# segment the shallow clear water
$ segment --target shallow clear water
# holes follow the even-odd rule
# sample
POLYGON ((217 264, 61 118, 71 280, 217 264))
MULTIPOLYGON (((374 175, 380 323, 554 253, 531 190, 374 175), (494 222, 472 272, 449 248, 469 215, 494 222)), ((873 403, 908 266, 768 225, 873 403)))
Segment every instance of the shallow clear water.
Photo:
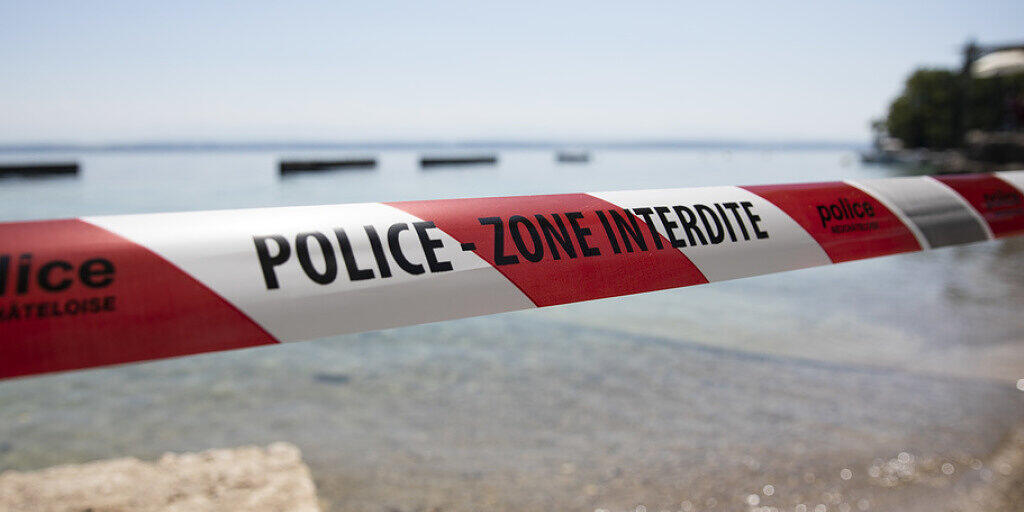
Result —
MULTIPOLYGON (((301 446, 322 493, 337 509, 509 509, 680 508, 683 501, 720 511, 746 508, 748 495, 770 483, 779 490, 760 504, 827 503, 836 491, 848 505, 861 501, 907 509, 948 501, 971 469, 968 462, 943 489, 874 485, 866 473, 873 461, 905 451, 954 461, 986 458, 1024 415, 1024 395, 1014 385, 1024 374, 1024 242, 1007 240, 633 296, 286 345, 0 382, 0 471, 125 455, 156 457, 159 453, 286 440, 301 446), (844 467, 854 470, 850 481, 839 477, 844 467)), ((851 154, 838 151, 731 151, 725 150, 595 151, 590 164, 557 164, 549 151, 501 151, 499 165, 419 170, 415 152, 384 151, 378 169, 278 178, 275 164, 280 156, 340 156, 353 152, 93 153, 74 155, 84 166, 79 178, 0 180, 0 221, 104 214, 734 184, 754 184, 889 176, 895 171, 856 164, 851 154)), ((37 155, 7 153, 0 160, 31 159, 37 155)))

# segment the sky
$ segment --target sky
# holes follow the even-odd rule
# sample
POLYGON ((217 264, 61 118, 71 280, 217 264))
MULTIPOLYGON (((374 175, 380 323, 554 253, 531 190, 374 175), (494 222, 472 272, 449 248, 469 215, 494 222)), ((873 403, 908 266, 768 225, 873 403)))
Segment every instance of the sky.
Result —
POLYGON ((863 2, 480 2, 268 2, 0 1, 0 144, 35 142, 232 141, 370 141, 500 139, 616 140, 651 139, 860 142, 868 139, 870 118, 882 115, 912 69, 920 65, 959 67, 961 46, 971 36, 982 42, 1024 41, 1024 2, 867 1, 863 2))

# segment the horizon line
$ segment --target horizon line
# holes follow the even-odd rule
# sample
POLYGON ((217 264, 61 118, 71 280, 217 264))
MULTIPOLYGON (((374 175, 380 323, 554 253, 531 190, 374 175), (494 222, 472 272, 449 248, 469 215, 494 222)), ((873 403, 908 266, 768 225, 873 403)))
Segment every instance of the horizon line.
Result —
POLYGON ((424 149, 428 148, 477 149, 491 148, 498 149, 661 149, 710 148, 736 149, 860 149, 868 146, 866 141, 855 142, 850 140, 804 139, 664 138, 576 139, 558 138, 523 139, 509 138, 482 138, 476 139, 393 139, 359 140, 319 140, 315 139, 273 140, 258 139, 240 140, 200 140, 178 139, 96 142, 92 143, 45 141, 0 143, 0 152, 119 151, 205 151, 230 150, 318 149, 424 149))

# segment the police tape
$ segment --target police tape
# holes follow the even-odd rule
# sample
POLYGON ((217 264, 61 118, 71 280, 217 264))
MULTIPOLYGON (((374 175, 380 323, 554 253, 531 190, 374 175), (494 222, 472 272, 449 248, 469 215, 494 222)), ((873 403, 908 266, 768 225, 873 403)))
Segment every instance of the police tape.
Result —
POLYGON ((0 224, 0 377, 10 377, 270 344, 632 294, 1024 234, 1024 170, 1004 173, 880 179, 826 183, 674 189, 112 216, 0 224))

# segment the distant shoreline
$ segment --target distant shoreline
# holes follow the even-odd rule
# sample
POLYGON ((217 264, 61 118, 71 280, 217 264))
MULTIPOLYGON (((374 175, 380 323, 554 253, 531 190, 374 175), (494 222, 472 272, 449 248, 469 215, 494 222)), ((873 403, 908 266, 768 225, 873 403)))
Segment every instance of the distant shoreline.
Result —
POLYGON ((171 141, 92 143, 69 143, 47 142, 0 144, 0 153, 27 152, 145 152, 168 151, 195 152, 237 151, 298 150, 415 150, 440 148, 451 149, 525 149, 548 150, 572 148, 633 150, 667 149, 774 150, 857 150, 867 148, 867 143, 832 141, 767 141, 646 139, 642 140, 475 140, 449 141, 440 140, 404 141, 290 141, 280 142, 258 141, 227 142, 211 141, 171 141))

